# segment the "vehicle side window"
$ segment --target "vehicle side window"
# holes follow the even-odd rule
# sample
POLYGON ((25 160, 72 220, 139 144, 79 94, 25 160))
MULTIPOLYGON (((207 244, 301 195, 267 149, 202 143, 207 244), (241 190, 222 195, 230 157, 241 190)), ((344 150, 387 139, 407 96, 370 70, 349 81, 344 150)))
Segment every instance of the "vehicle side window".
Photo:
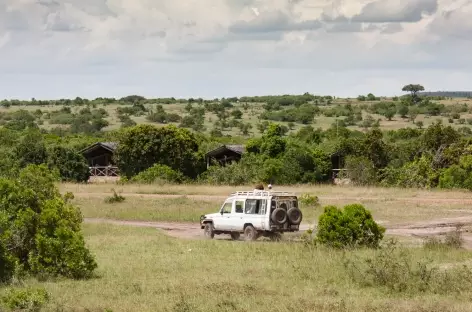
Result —
POLYGON ((225 215, 227 213, 231 213, 232 207, 232 202, 227 202, 223 205, 222 210, 222 211, 225 215))
POLYGON ((260 209, 260 213, 261 215, 265 215, 266 211, 267 202, 264 198, 264 200, 262 200, 260 209))
POLYGON ((244 207, 244 201, 236 201, 235 206, 235 212, 238 213, 243 213, 244 207))
POLYGON ((248 199, 246 200, 245 213, 248 214, 259 214, 260 212, 261 204, 261 200, 259 199, 248 199))

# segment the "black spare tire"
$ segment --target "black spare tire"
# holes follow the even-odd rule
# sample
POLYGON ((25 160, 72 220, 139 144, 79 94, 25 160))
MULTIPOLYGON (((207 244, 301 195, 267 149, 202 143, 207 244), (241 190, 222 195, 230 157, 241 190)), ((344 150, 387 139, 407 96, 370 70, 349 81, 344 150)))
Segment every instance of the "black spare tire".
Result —
POLYGON ((275 224, 280 225, 284 224, 287 220, 287 211, 281 208, 278 208, 274 210, 271 215, 271 219, 275 224))
POLYGON ((294 207, 290 209, 289 209, 287 213, 287 216, 291 224, 295 225, 299 225, 301 223, 302 219, 302 213, 300 209, 294 207))

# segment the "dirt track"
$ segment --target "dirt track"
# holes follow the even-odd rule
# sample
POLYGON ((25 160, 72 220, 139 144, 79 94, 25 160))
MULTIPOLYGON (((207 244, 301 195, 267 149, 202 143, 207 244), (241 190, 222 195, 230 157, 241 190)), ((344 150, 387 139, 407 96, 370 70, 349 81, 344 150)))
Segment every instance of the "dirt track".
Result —
MULTIPOLYGON (((456 229, 456 226, 463 226, 464 247, 472 250, 472 233, 469 232, 468 227, 472 226, 472 216, 439 219, 426 222, 420 222, 405 224, 389 225, 385 225, 387 229, 386 234, 398 236, 404 236, 419 239, 429 236, 442 235, 447 233, 456 229)), ((84 221, 87 223, 103 223, 119 225, 145 227, 149 227, 163 230, 166 234, 177 238, 190 239, 203 239, 203 232, 200 228, 198 223, 161 222, 125 221, 119 220, 86 218, 84 221)), ((310 228, 310 224, 302 224, 300 228, 301 232, 305 231, 310 228)), ((215 238, 224 239, 228 239, 225 234, 222 236, 215 236, 215 238)))

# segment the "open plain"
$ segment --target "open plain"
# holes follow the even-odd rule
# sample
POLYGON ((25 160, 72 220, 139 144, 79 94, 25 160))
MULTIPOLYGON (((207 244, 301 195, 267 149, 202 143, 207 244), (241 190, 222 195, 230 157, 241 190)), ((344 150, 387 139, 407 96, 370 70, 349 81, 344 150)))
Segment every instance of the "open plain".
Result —
MULTIPOLYGON (((308 247, 293 235, 288 235, 280 242, 272 242, 261 239, 255 242, 232 241, 224 236, 214 240, 204 240, 197 222, 200 214, 217 211, 225 197, 232 191, 251 187, 213 187, 197 185, 172 185, 60 184, 61 193, 72 192, 75 197, 72 202, 80 207, 85 218, 83 227, 87 243, 96 257, 99 265, 97 278, 82 281, 56 280, 44 282, 28 279, 26 286, 41 286, 47 289, 52 299, 45 311, 439 311, 471 311, 472 294, 468 289, 455 292, 439 292, 417 291, 391 292, 388 288, 363 286, 353 282, 347 275, 344 265, 346 259, 356 259, 373 255, 376 251, 368 250, 339 251, 318 247, 308 247), (106 204, 104 199, 112 194, 112 188, 126 198, 122 203, 106 204)), ((301 206, 304 214, 303 229, 313 228, 325 205, 342 206, 349 203, 361 203, 373 213, 375 220, 387 228, 386 238, 394 237, 409 250, 413 262, 428 259, 434 264, 442 267, 471 264, 472 255, 468 250, 472 245, 467 231, 472 222, 472 194, 458 191, 454 192, 330 186, 277 186, 277 189, 291 190, 300 195, 307 193, 318 196, 321 205, 314 207, 301 206), (458 227, 462 227, 465 248, 447 250, 422 248, 424 237, 431 235, 441 235, 458 227)))

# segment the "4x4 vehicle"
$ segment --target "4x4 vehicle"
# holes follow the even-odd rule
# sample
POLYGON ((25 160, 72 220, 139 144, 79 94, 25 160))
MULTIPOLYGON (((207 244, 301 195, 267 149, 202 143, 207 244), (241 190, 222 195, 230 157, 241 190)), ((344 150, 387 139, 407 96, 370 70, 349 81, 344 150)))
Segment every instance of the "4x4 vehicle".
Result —
POLYGON ((218 213, 209 214, 201 216, 200 221, 201 229, 204 229, 205 238, 212 238, 216 235, 225 234, 230 234, 233 240, 239 239, 241 233, 244 233, 246 240, 255 240, 262 236, 277 239, 285 232, 294 232, 299 230, 299 226, 302 220, 302 213, 298 206, 298 198, 294 193, 285 192, 261 191, 256 190, 247 192, 237 192, 232 194, 225 200, 218 213))

